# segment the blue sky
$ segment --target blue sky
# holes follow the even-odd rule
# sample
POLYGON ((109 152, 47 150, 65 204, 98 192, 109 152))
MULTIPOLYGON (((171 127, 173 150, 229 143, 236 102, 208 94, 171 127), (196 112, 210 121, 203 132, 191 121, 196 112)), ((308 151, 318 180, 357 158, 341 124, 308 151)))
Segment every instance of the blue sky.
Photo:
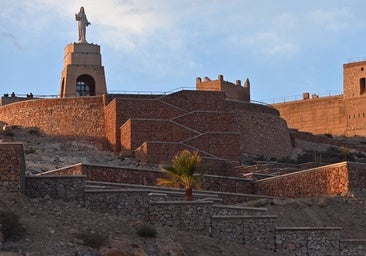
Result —
POLYGON ((195 87, 195 78, 207 76, 215 80, 219 74, 223 74, 225 80, 233 82, 238 79, 244 81, 248 77, 251 82, 251 95, 253 100, 270 102, 293 98, 300 95, 304 92, 317 93, 321 95, 341 93, 343 89, 343 64, 353 59, 366 57, 366 6, 364 0, 323 0, 319 1, 267 0, 182 0, 178 1, 162 0, 90 0, 86 1, 70 0, 57 1, 41 0, 0 0, 0 95, 7 93, 27 94, 31 92, 35 95, 58 95, 60 86, 60 78, 63 65, 63 50, 66 45, 77 41, 77 23, 73 17, 83 5, 88 18, 92 25, 87 28, 87 42, 101 45, 102 56, 106 74, 108 91, 129 91, 164 92, 183 87, 195 87))

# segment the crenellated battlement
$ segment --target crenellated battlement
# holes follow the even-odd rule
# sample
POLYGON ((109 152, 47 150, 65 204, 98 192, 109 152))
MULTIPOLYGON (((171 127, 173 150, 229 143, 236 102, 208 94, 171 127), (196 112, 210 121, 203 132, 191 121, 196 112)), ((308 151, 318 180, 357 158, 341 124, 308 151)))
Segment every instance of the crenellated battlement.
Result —
POLYGON ((248 77, 246 80, 244 84, 242 86, 241 81, 242 80, 236 80, 235 84, 224 80, 224 76, 223 75, 219 75, 217 80, 211 80, 210 78, 206 77, 205 76, 203 80, 199 77, 196 78, 196 90, 207 91, 224 91, 228 99, 232 99, 250 102, 250 83, 248 77))

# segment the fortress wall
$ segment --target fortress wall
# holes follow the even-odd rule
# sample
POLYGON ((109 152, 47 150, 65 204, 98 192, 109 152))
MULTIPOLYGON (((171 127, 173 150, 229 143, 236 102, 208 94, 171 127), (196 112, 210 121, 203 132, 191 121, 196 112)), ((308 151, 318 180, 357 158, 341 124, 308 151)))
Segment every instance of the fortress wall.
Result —
POLYGON ((323 195, 331 195, 338 194, 352 190, 348 169, 347 162, 334 164, 325 166, 293 173, 265 179, 254 182, 254 193, 262 195, 281 197, 299 198, 323 195))
POLYGON ((114 151, 119 151, 120 149, 119 140, 120 142, 120 133, 116 131, 118 131, 119 130, 117 124, 117 104, 115 100, 114 100, 108 104, 104 109, 105 132, 106 138, 109 145, 109 148, 114 151))
POLYGON ((13 125, 19 125, 27 127, 38 127, 40 130, 48 135, 75 136, 87 136, 101 138, 105 136, 103 101, 103 97, 80 97, 76 98, 50 99, 31 100, 14 103, 0 107, 0 120, 13 125))
POLYGON ((334 97, 329 97, 313 99, 276 104, 272 105, 281 113, 281 117, 285 119, 289 128, 294 128, 303 131, 310 132, 316 134, 324 134, 328 133, 336 135, 341 135, 345 133, 347 129, 347 115, 346 110, 342 96, 332 96, 334 97))
MULTIPOLYGON (((111 146, 113 150, 117 151, 121 150, 121 132, 120 128, 128 119, 133 118, 160 119, 169 119, 182 114, 185 113, 184 111, 173 107, 163 103, 157 100, 151 99, 122 98, 115 98, 106 108, 106 126, 108 127, 107 132, 107 139, 111 146)), ((129 136, 128 134, 124 135, 124 133, 122 136, 129 136)), ((126 141, 124 137, 122 140, 126 141)))
POLYGON ((157 141, 174 142, 178 142, 199 135, 191 130, 177 125, 172 122, 168 120, 148 119, 129 119, 121 128, 121 147, 123 155, 131 155, 137 147, 146 141, 157 141))
POLYGON ((25 185, 24 181, 25 173, 25 162, 23 150, 23 144, 19 143, 0 143, 0 188, 4 188, 8 191, 24 191, 25 185))
POLYGON ((156 99, 162 96, 163 95, 153 94, 123 94, 109 93, 104 95, 106 104, 104 105, 107 105, 112 101, 117 98, 122 99, 156 99))
POLYGON ((173 121, 185 126, 191 128, 200 132, 234 132, 233 119, 233 114, 229 112, 216 112, 212 111, 208 112, 202 111, 194 111, 182 116, 173 119, 173 121))
POLYGON ((270 157, 281 158, 290 155, 292 151, 292 144, 288 128, 285 121, 278 116, 266 113, 254 112, 238 109, 235 113, 235 123, 237 131, 240 133, 240 137, 241 153, 247 153, 270 157))
POLYGON ((183 142, 187 145, 203 151, 226 160, 239 161, 240 159, 240 135, 237 133, 216 133, 206 133, 183 142))
POLYGON ((238 99, 240 100, 249 102, 250 100, 250 92, 249 88, 244 88, 243 86, 239 85, 231 84, 233 83, 223 81, 222 85, 222 89, 226 94, 227 97, 233 99, 238 99))
POLYGON ((240 133, 240 140, 241 152, 272 157, 280 158, 288 156, 292 150, 292 145, 288 128, 286 123, 279 115, 279 111, 272 107, 264 105, 258 104, 235 101, 226 101, 226 111, 234 113, 234 131, 240 133))
POLYGON ((366 97, 360 97, 358 98, 353 98, 345 100, 344 102, 347 113, 345 123, 347 127, 347 129, 345 133, 346 136, 352 136, 356 135, 361 136, 366 136, 366 97))
POLYGON ((208 91, 190 91, 186 90, 171 94, 161 97, 161 101, 163 101, 189 111, 205 111, 203 110, 212 111, 225 111, 225 99, 226 97, 224 92, 208 91))

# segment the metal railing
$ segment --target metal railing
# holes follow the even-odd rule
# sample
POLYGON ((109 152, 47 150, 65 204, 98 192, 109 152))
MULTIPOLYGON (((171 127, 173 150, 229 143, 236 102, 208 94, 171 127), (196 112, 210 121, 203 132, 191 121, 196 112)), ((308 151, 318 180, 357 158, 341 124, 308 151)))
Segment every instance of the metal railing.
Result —
MULTIPOLYGON (((265 99, 259 100, 262 102, 264 102, 268 104, 282 103, 286 103, 286 102, 303 100, 303 96, 302 94, 300 95, 296 95, 280 97, 265 99)), ((309 99, 313 98, 310 96, 314 95, 316 95, 320 98, 323 97, 338 96, 342 95, 343 92, 341 91, 324 91, 326 92, 321 92, 313 93, 309 95, 309 99)))

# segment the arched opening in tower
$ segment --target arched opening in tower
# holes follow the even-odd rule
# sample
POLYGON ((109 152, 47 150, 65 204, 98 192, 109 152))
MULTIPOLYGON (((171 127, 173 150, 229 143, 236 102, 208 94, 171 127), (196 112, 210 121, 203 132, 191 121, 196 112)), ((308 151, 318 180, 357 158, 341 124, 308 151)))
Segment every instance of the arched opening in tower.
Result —
POLYGON ((92 76, 85 74, 83 74, 78 77, 76 81, 76 95, 79 96, 95 96, 95 81, 92 76))

